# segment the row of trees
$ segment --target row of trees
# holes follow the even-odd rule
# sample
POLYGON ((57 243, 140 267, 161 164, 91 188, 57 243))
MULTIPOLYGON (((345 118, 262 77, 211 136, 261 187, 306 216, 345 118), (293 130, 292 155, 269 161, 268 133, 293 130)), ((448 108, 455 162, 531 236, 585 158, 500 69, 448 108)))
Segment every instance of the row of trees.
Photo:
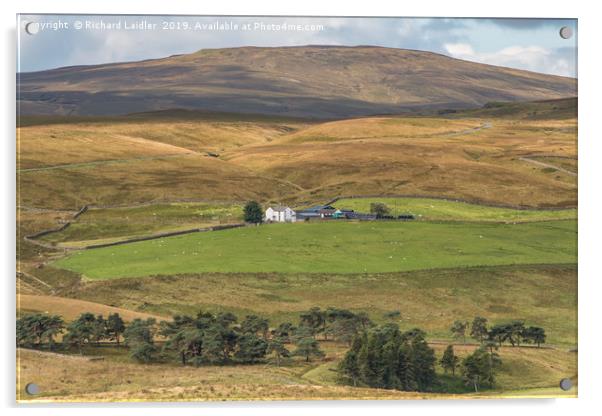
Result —
POLYGON ((456 339, 462 339, 465 344, 467 335, 469 335, 482 344, 490 341, 495 342, 500 346, 505 342, 509 342, 513 346, 519 346, 523 343, 530 344, 536 344, 538 348, 545 342, 546 338, 545 329, 535 326, 525 326, 523 321, 517 320, 507 323, 498 324, 491 327, 488 326, 488 319, 478 316, 473 319, 472 323, 456 320, 450 328, 451 332, 456 339))
POLYGON ((136 319, 126 325, 118 314, 110 314, 106 319, 101 315, 96 316, 91 313, 84 313, 66 326, 61 317, 41 314, 29 315, 17 320, 17 345, 28 347, 39 347, 47 344, 51 350, 55 348, 56 338, 63 333, 62 345, 67 348, 77 348, 81 354, 85 345, 99 345, 104 341, 114 342, 118 347, 122 337, 132 358, 140 362, 149 362, 157 360, 177 360, 185 365, 240 363, 256 363, 272 356, 279 366, 282 359, 294 356, 301 356, 307 361, 324 355, 317 340, 318 336, 350 344, 355 336, 373 325, 367 315, 354 313, 344 309, 329 308, 325 310, 314 308, 300 314, 298 326, 286 321, 271 330, 268 319, 255 315, 247 315, 241 322, 233 313, 218 313, 200 312, 195 316, 175 316, 173 320, 158 323, 153 319, 136 319))
POLYGON ((79 318, 66 325, 62 317, 56 315, 34 314, 25 316, 17 320, 16 329, 17 345, 28 347, 38 347, 45 344, 52 350, 55 346, 56 342, 55 338, 66 331, 66 335, 63 338, 63 345, 77 347, 80 351, 85 344, 93 343, 98 344, 103 341, 114 341, 119 345, 120 339, 126 328, 123 320, 118 313, 110 314, 106 320, 102 315, 95 316, 91 313, 82 313, 79 318))

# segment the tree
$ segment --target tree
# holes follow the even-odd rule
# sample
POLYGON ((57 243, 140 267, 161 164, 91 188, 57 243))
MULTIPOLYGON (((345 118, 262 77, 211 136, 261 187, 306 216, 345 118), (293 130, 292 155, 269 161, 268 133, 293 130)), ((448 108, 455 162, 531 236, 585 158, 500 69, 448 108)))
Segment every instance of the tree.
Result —
POLYGON ((332 335, 334 339, 347 343, 350 345, 356 335, 361 331, 365 330, 373 324, 366 313, 361 312, 356 314, 348 310, 344 309, 328 308, 324 315, 323 324, 324 328, 323 332, 326 340, 328 335, 332 335))
POLYGON ((472 385, 477 393, 483 384, 487 384, 491 389, 495 383, 495 370, 502 364, 498 354, 481 347, 476 350, 462 361, 462 374, 464 382, 468 385, 472 385))
POLYGON ((17 345, 22 346, 42 345, 46 341, 48 345, 49 349, 53 349, 55 344, 54 337, 63 332, 64 328, 64 322, 62 318, 56 315, 36 314, 32 314, 18 319, 16 325, 16 335, 17 345))
POLYGON ((359 355, 366 334, 364 334, 355 336, 350 349, 345 355, 338 368, 340 377, 344 379, 350 379, 354 387, 358 385, 361 375, 359 363, 359 355))
POLYGON ((525 342, 537 344, 537 347, 540 348, 540 344, 545 343, 546 337, 544 328, 531 326, 524 329, 522 336, 525 342))
POLYGON ((265 357, 268 346, 267 342, 253 333, 249 333, 241 336, 238 341, 238 349, 235 355, 238 360, 243 363, 255 363, 261 360, 265 357))
POLYGON ((83 313, 75 320, 70 323, 67 327, 67 333, 63 339, 63 343, 70 346, 76 346, 81 354, 84 353, 82 349, 84 345, 90 343, 94 338, 97 330, 96 325, 96 319, 92 313, 83 313))
POLYGON ((95 319, 93 326, 93 331, 92 335, 94 342, 98 345, 101 341, 107 337, 107 328, 105 319, 102 315, 98 315, 95 319))
POLYGON ((124 337, 125 343, 130 349, 130 357, 140 362, 148 362, 152 361, 157 350, 154 344, 155 323, 156 323, 155 319, 151 318, 144 320, 137 318, 130 323, 126 328, 124 332, 124 337))
POLYGON ((107 335, 110 340, 114 340, 117 344, 119 346, 121 336, 125 330, 125 324, 123 320, 118 313, 112 313, 114 314, 109 314, 106 323, 106 331, 107 335))
POLYGON ((202 354, 202 341, 203 331, 197 327, 193 318, 186 316, 175 315, 172 321, 162 321, 160 324, 159 334, 167 339, 162 347, 163 353, 171 351, 175 352, 179 359, 182 365, 186 365, 189 359, 194 361, 196 365, 200 364, 200 358, 202 354))
POLYGON ((299 327, 304 327, 310 330, 313 336, 314 335, 321 332, 323 333, 325 329, 326 321, 326 313, 318 307, 312 307, 309 311, 300 313, 300 322, 299 327))
POLYGON ((284 322, 286 323, 281 323, 278 327, 271 331, 272 337, 280 339, 284 343, 290 343, 293 335, 294 335, 296 329, 293 324, 289 322, 284 322))
POLYGON ((501 347, 503 342, 506 340, 507 336, 507 326, 505 325, 495 325, 489 330, 488 335, 488 339, 495 342, 501 347))
POLYGON ((230 359, 229 353, 232 349, 228 342, 226 331, 224 331, 223 327, 217 324, 214 324, 203 331, 202 342, 203 347, 202 358, 204 362, 215 363, 224 363, 230 359))
POLYGON ((436 357, 433 349, 429 347, 425 339, 421 337, 413 339, 411 346, 411 352, 410 356, 417 387, 419 391, 427 391, 435 381, 436 377, 435 369, 436 357))
POLYGON ((339 375, 343 381, 350 381, 354 386, 363 385, 379 388, 395 389, 407 391, 428 391, 434 383, 436 378, 435 367, 436 360, 433 349, 428 346, 424 337, 424 332, 419 329, 415 329, 403 333, 399 331, 398 325, 390 323, 377 327, 373 327, 363 331, 355 337, 350 349, 345 355, 338 368, 339 375))
POLYGON ((464 345, 466 342, 466 332, 469 324, 465 321, 462 321, 456 320, 453 324, 450 330, 455 338, 457 339, 462 338, 464 345))
POLYGON ((266 354, 275 356, 276 362, 276 366, 280 366, 281 359, 284 358, 290 357, 290 351, 285 347, 283 338, 278 337, 274 337, 268 342, 268 346, 266 354))
POLYGON ((258 224, 263 222, 263 210, 261 206, 258 202, 254 201, 250 201, 245 204, 244 210, 244 220, 245 222, 258 224))
POLYGON ((525 329, 524 322, 517 320, 506 325, 506 337, 512 346, 520 346, 523 336, 525 329))
POLYGON ((379 202, 374 202, 370 204, 370 212, 374 214, 379 218, 385 216, 390 213, 390 209, 389 208, 386 204, 379 202))
POLYGON ((478 316, 473 319, 470 332, 470 336, 482 343, 487 336, 488 335, 487 318, 479 317, 478 316))
POLYGON ((269 323, 268 319, 262 318, 256 315, 247 315, 244 320, 241 324, 240 329, 243 334, 250 334, 261 335, 266 341, 268 337, 269 327, 269 323))
POLYGON ((455 376, 455 371, 458 366, 459 362, 459 358, 454 354, 453 345, 448 345, 440 361, 440 363, 446 374, 449 370, 455 376))
POLYGON ((301 356, 305 357, 305 361, 309 362, 311 357, 320 358, 324 356, 324 352, 320 349, 318 341, 311 337, 304 337, 297 340, 295 344, 297 348, 292 354, 296 356, 301 356))

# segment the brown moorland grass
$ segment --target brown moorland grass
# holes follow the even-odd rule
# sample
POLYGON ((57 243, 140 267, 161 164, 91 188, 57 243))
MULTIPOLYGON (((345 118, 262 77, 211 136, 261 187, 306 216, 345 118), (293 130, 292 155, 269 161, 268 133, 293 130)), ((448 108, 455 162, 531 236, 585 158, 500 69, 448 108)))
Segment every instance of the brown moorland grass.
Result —
POLYGON ((169 201, 193 198, 197 200, 235 200, 244 201, 250 199, 264 200, 290 194, 297 190, 294 186, 285 181, 274 180, 257 174, 243 167, 233 165, 212 157, 191 154, 177 157, 149 160, 138 160, 121 163, 92 166, 66 168, 23 173, 19 174, 19 191, 18 196, 20 203, 26 206, 69 209, 76 210, 87 204, 104 206, 109 205, 128 205, 134 203, 154 201, 169 201))
POLYGON ((561 171, 555 172, 524 161, 520 157, 576 158, 576 117, 567 117, 567 112, 577 104, 573 101, 561 100, 563 104, 535 103, 513 104, 512 117, 487 110, 480 112, 461 112, 448 116, 388 116, 326 122, 322 124, 281 120, 251 120, 230 114, 231 120, 196 120, 185 115, 153 113, 125 122, 120 118, 57 124, 35 124, 20 129, 19 151, 22 167, 36 168, 68 164, 64 168, 20 173, 20 204, 38 207, 76 209, 85 204, 129 204, 157 199, 229 200, 255 198, 264 202, 313 203, 344 195, 408 195, 443 196, 506 205, 576 207, 576 178, 561 171), (545 108, 545 117, 529 116, 540 107, 545 108), (207 151, 223 160, 208 156, 207 151))
POLYGON ((297 274, 207 273, 202 274, 119 279, 81 283, 62 295, 138 311, 168 316, 179 314, 195 315, 199 310, 230 311, 240 316, 256 314, 268 317, 272 326, 284 321, 297 322, 299 313, 315 306, 326 308, 330 306, 367 312, 375 322, 389 322, 383 314, 393 311, 400 311, 401 316, 394 321, 403 329, 422 328, 435 338, 450 339, 449 328, 455 319, 471 320, 475 316, 485 316, 494 324, 522 318, 530 325, 545 327, 549 343, 576 346, 577 269, 575 265, 552 265, 526 266, 481 267, 394 273, 368 274, 297 274))
MULTIPOLYGON (((499 352, 503 362, 495 389, 478 393, 450 394, 405 392, 338 385, 333 371, 346 350, 346 346, 330 343, 321 343, 327 355, 324 359, 308 363, 296 359, 280 367, 270 364, 225 366, 184 367, 170 363, 146 365, 129 362, 123 358, 125 350, 116 353, 112 347, 89 348, 91 353, 105 359, 93 360, 86 356, 57 354, 49 352, 19 349, 17 353, 19 368, 17 384, 17 399, 21 401, 135 401, 143 400, 164 401, 253 400, 401 399, 438 399, 496 397, 505 396, 507 391, 518 396, 537 397, 576 396, 576 389, 565 393, 557 387, 560 378, 576 376, 576 354, 559 350, 503 347, 499 352), (38 381, 42 391, 40 396, 33 397, 22 394, 26 383, 38 381)), ((456 354, 462 357, 474 350, 475 346, 456 346, 456 354)), ((436 356, 440 357, 444 346, 435 344, 436 356)), ((443 376, 443 383, 450 383, 450 376, 443 376)))
POLYGON ((576 119, 541 120, 494 118, 477 118, 452 121, 427 117, 414 124, 412 118, 381 117, 330 122, 311 127, 269 144, 247 146, 224 153, 226 160, 268 175, 293 182, 304 189, 287 200, 291 202, 309 202, 344 195, 404 195, 443 196, 496 204, 538 207, 576 207, 576 177, 559 172, 554 173, 523 161, 521 157, 542 155, 576 158, 576 119), (459 133, 433 134, 442 125, 450 131, 460 129, 459 133), (466 126, 483 126, 478 129, 445 126, 460 121, 466 126))
POLYGON ((307 125, 305 121, 281 120, 257 116, 255 121, 251 116, 213 118, 202 113, 188 112, 156 112, 123 117, 107 118, 80 118, 56 117, 58 123, 53 122, 53 117, 45 118, 35 123, 26 117, 22 121, 23 127, 18 128, 18 168, 23 169, 98 161, 129 159, 196 152, 221 152, 227 149, 255 143, 267 143, 284 134, 294 131, 307 125))
POLYGON ((125 321, 129 321, 139 318, 141 319, 154 318, 158 320, 169 320, 169 317, 159 316, 155 314, 140 312, 130 310, 82 300, 45 295, 38 295, 20 294, 17 298, 17 313, 24 312, 31 312, 44 313, 62 316, 65 320, 70 321, 76 319, 81 313, 90 312, 96 315, 101 314, 105 316, 114 313, 118 313, 125 321))

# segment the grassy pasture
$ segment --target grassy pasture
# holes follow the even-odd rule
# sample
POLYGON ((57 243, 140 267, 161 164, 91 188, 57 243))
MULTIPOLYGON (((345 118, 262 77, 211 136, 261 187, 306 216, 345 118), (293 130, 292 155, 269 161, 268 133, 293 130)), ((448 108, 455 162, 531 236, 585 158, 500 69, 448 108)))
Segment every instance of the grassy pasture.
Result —
POLYGON ((76 252, 56 262, 56 266, 81 273, 88 279, 105 279, 154 275, 207 272, 360 273, 386 272, 485 265, 531 264, 540 263, 576 263, 576 222, 571 220, 560 221, 514 224, 398 222, 347 222, 278 224, 180 236, 141 242, 120 246, 76 252))
POLYGON ((242 205, 234 203, 179 203, 148 205, 134 207, 112 208, 108 209, 92 208, 72 222, 71 226, 59 233, 51 234, 41 239, 45 241, 58 243, 65 242, 89 242, 94 240, 136 236, 183 229, 206 227, 219 224, 233 223, 242 221, 242 205))
POLYGON ((389 311, 400 311, 400 318, 395 320, 404 330, 418 326, 437 339, 450 339, 449 328, 455 319, 471 320, 475 316, 483 316, 496 323, 523 318, 528 324, 545 326, 549 344, 576 346, 577 270, 576 265, 542 265, 537 266, 502 266, 428 270, 407 272, 368 274, 330 274, 206 273, 83 282, 63 295, 89 301, 164 316, 179 314, 195 314, 200 310, 229 311, 241 316, 256 314, 268 317, 273 326, 286 321, 297 322, 299 313, 314 306, 346 308, 366 312, 376 322, 382 323, 391 321, 383 316, 389 311))
POLYGON ((342 209, 352 209, 359 212, 370 212, 370 204, 376 202, 383 202, 390 208, 393 215, 412 214, 419 220, 438 221, 471 221, 510 222, 543 221, 562 219, 575 219, 577 215, 576 209, 554 210, 522 210, 494 207, 447 200, 422 198, 396 198, 380 197, 378 198, 361 198, 341 199, 332 205, 342 209))
MULTIPOLYGON (((558 350, 537 350, 533 348, 502 348, 500 354, 503 361, 496 388, 476 394, 470 392, 456 379, 442 375, 441 384, 434 389, 452 388, 464 394, 418 393, 337 385, 334 369, 347 348, 331 343, 322 343, 326 353, 326 358, 308 364, 296 359, 283 366, 267 365, 182 367, 172 364, 139 365, 126 361, 125 350, 108 347, 89 348, 89 352, 104 359, 94 361, 87 357, 21 349, 17 351, 20 368, 17 386, 17 399, 21 401, 126 401, 149 400, 155 401, 258 400, 386 399, 462 398, 497 397, 509 391, 516 391, 517 395, 540 397, 576 395, 576 390, 564 392, 558 387, 558 379, 576 374, 576 355, 558 350), (42 391, 39 396, 27 396, 23 391, 26 384, 33 380, 45 380, 40 385, 42 391), (529 387, 525 389, 525 376, 529 387)), ((460 357, 470 352, 474 347, 455 346, 456 352, 460 357)), ((437 358, 441 356, 443 346, 435 346, 437 358)))

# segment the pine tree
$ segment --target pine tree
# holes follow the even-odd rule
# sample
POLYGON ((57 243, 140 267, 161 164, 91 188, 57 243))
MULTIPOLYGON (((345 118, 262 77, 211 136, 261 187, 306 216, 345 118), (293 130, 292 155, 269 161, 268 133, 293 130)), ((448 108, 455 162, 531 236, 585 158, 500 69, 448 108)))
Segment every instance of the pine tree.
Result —
POLYGON ((245 222, 258 224, 263 222, 263 211, 261 206, 258 202, 254 201, 249 201, 244 208, 243 216, 245 222))
POLYGON ((459 362, 459 358, 454 354, 453 345, 448 345, 440 361, 440 363, 446 373, 450 370, 454 376, 455 375, 455 371, 457 367, 459 362))
POLYGON ((456 320, 450 329, 455 339, 462 339, 464 344, 466 343, 466 332, 469 324, 465 321, 462 321, 456 320))
POLYGON ((125 324, 123 320, 118 313, 112 313, 114 314, 109 314, 106 322, 107 336, 116 342, 118 347, 120 342, 120 338, 123 333, 125 329, 125 324))
POLYGON ((283 338, 279 337, 273 337, 268 343, 267 352, 265 352, 269 355, 273 355, 276 359, 276 365, 279 366, 282 358, 286 358, 290 356, 290 351, 285 347, 283 338))
POLYGON ((471 326, 470 335, 472 337, 481 343, 483 343, 485 338, 486 338, 488 333, 487 324, 487 319, 482 317, 476 317, 474 319, 471 326))
POLYGON ((149 362, 154 359, 154 355, 157 350, 154 344, 154 337, 156 320, 151 318, 144 320, 138 318, 132 321, 126 328, 124 334, 125 343, 130 349, 130 357, 140 362, 149 362))
POLYGON ((296 349, 292 354, 296 356, 301 356, 305 357, 305 361, 309 362, 311 357, 320 358, 324 356, 324 352, 320 349, 318 341, 311 337, 300 338, 296 343, 296 349))

